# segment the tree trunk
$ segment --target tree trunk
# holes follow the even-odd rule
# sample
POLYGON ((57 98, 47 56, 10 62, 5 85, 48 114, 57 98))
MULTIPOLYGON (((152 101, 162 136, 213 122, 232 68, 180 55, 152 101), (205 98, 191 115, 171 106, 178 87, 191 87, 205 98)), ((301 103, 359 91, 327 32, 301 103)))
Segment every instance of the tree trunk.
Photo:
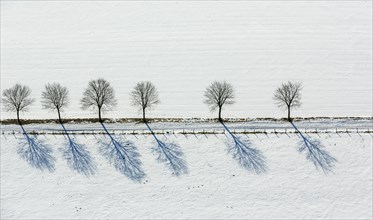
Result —
POLYGON ((17 110, 17 119, 18 123, 22 129, 24 135, 26 135, 28 139, 28 136, 26 132, 25 129, 24 129, 19 117, 19 111, 17 108, 16 112, 17 110))
POLYGON ((20 126, 22 126, 19 116, 19 110, 17 110, 17 121, 20 126))
POLYGON ((290 112, 290 106, 288 106, 288 121, 292 122, 291 121, 290 112))
POLYGON ((221 113, 222 108, 223 107, 219 106, 219 113, 218 118, 219 122, 222 122, 221 113))
POLYGON ((101 107, 98 108, 99 118, 99 122, 102 123, 103 123, 101 115, 101 107))
POLYGON ((63 124, 62 121, 60 113, 60 111, 57 107, 58 116, 60 125, 61 124, 63 124))
POLYGON ((145 108, 143 108, 143 122, 146 123, 145 110, 145 108))

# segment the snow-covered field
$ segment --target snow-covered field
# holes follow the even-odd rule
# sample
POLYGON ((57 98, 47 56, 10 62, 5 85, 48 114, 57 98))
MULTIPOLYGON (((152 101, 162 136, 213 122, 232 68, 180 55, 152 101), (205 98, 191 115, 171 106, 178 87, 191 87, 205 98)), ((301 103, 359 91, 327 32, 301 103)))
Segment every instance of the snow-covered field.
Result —
POLYGON ((62 135, 63 130, 58 123, 24 124, 25 131, 39 135, 23 136, 21 126, 2 121, 15 118, 15 113, 1 110, 1 204, 1 219, 346 219, 373 219, 372 188, 373 111, 372 48, 372 1, 155 1, 1 1, 1 54, 0 58, 1 91, 18 83, 28 85, 36 102, 30 106, 29 111, 21 114, 21 119, 56 119, 58 114, 41 109, 40 95, 46 83, 58 82, 69 89, 70 104, 61 115, 69 121, 65 126, 70 136, 62 135), (117 107, 102 116, 107 119, 107 135, 99 123, 78 123, 72 120, 97 117, 97 112, 81 111, 79 102, 89 80, 103 77, 112 83, 118 103, 117 107), (158 89, 161 103, 148 114, 148 118, 171 119, 148 124, 156 134, 152 135, 143 123, 119 123, 119 118, 139 118, 139 111, 130 105, 130 92, 137 82, 150 80, 158 89), (302 107, 291 112, 294 117, 326 117, 315 119, 294 121, 304 137, 289 123, 281 120, 260 120, 255 118, 285 118, 285 113, 277 108, 272 98, 274 90, 282 83, 288 81, 303 81, 302 107), (214 80, 226 80, 234 86, 236 104, 223 108, 223 117, 233 119, 226 123, 232 134, 222 124, 206 119, 216 117, 203 102, 205 88, 214 80), (300 152, 301 145, 309 140, 325 147, 330 164, 336 159, 331 173, 325 174, 311 162, 313 154, 308 159, 306 152, 323 152, 309 146, 300 152), (97 169, 94 175, 87 177, 73 170, 67 160, 75 149, 75 155, 89 155, 84 149, 88 150, 97 169), (185 173, 176 177, 159 156, 162 151, 169 147, 185 173), (237 151, 251 156, 266 172, 258 174, 243 167, 245 161, 238 161, 237 151), (33 167, 24 158, 38 153, 51 156, 41 167, 50 168, 51 172, 33 167), (124 166, 136 166, 138 161, 126 159, 138 156, 131 143, 137 147, 142 164, 135 174, 142 177, 139 182, 129 178, 134 170, 117 171, 124 166), (47 148, 27 147, 45 143, 52 151, 47 148), (249 146, 245 148, 232 148, 232 144, 249 146), (332 119, 327 117, 366 117, 332 119), (113 144, 103 148, 104 142, 113 144), (186 119, 178 122, 172 118, 186 119))
MULTIPOLYGON (((284 81, 303 81, 302 109, 293 113, 300 117, 331 116, 372 116, 372 1, 301 1, 176 1, 92 1, 1 1, 1 89, 7 88, 18 82, 29 85, 36 102, 23 118, 55 118, 54 114, 41 109, 40 98, 44 85, 49 82, 59 82, 70 90, 71 104, 63 116, 75 118, 94 117, 96 113, 81 111, 79 102, 89 80, 104 77, 112 83, 118 100, 118 107, 104 117, 139 117, 137 109, 130 106, 130 91, 138 81, 151 80, 159 90, 161 104, 150 113, 149 117, 215 117, 203 103, 203 91, 213 80, 226 80, 233 84, 236 91, 236 104, 223 113, 225 117, 284 117, 283 112, 278 110, 272 99, 274 90, 284 81)), ((12 118, 13 114, 2 112, 1 118, 12 118)))
MULTIPOLYGON (((70 169, 58 148, 63 147, 67 140, 61 135, 39 135, 38 138, 52 147, 56 163, 54 172, 42 171, 32 167, 17 155, 17 147, 24 136, 7 134, 1 136, 1 219, 17 219, 21 218, 34 219, 73 219, 82 218, 86 219, 149 218, 202 218, 217 219, 258 218, 269 219, 273 218, 310 219, 324 218, 337 219, 372 219, 372 133, 329 133, 307 134, 305 136, 320 140, 330 154, 338 160, 331 174, 326 175, 314 167, 304 154, 298 152, 300 137, 295 133, 283 134, 261 134, 237 135, 244 139, 250 139, 253 146, 263 153, 268 168, 267 172, 259 175, 242 168, 227 151, 227 143, 230 137, 224 134, 208 134, 184 135, 180 134, 158 135, 159 140, 180 144, 189 172, 178 177, 173 176, 164 164, 157 161, 157 156, 151 149, 156 143, 151 135, 123 135, 122 138, 133 141, 138 148, 146 177, 139 182, 134 182, 119 172, 98 152, 100 139, 108 139, 108 135, 75 135, 77 142, 86 145, 97 165, 97 173, 88 178, 70 169)), ((227 123, 231 128, 248 126, 241 123, 227 123)), ((36 125, 27 125, 26 130, 38 129, 36 125)), ((151 123, 151 127, 159 128, 163 124, 151 123)), ((111 128, 126 126, 111 124, 111 128)), ((217 123, 209 126, 219 127, 217 123)), ((72 125, 66 124, 67 129, 72 125)))

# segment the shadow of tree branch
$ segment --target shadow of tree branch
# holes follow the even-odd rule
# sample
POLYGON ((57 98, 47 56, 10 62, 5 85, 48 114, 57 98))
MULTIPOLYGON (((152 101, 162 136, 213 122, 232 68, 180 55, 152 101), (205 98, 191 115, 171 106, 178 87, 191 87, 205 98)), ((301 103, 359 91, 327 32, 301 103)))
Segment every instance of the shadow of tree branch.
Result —
POLYGON ((35 137, 30 137, 27 133, 22 125, 20 125, 22 129, 24 137, 23 141, 21 141, 17 151, 21 158, 27 161, 31 166, 36 168, 42 170, 42 171, 47 170, 52 173, 55 169, 55 163, 56 159, 51 155, 52 153, 52 149, 39 139, 35 137))
POLYGON ((267 167, 266 163, 265 158, 260 151, 251 147, 252 145, 250 141, 248 140, 242 140, 231 132, 229 128, 222 122, 221 122, 224 127, 228 132, 231 136, 233 140, 233 143, 228 143, 228 152, 232 154, 234 159, 236 159, 242 167, 250 171, 254 171, 258 174, 263 173, 267 171, 267 167))
POLYGON ((172 172, 173 175, 177 176, 188 173, 188 169, 186 161, 183 158, 184 154, 181 149, 181 148, 178 144, 172 143, 166 143, 159 140, 148 124, 148 123, 145 122, 145 124, 157 143, 157 146, 152 148, 154 152, 158 155, 157 160, 166 164, 172 172))
POLYGON ((111 140, 108 142, 100 140, 101 146, 100 151, 109 162, 120 172, 128 177, 134 181, 139 182, 146 176, 142 168, 142 163, 140 159, 140 155, 138 151, 133 142, 126 140, 117 140, 109 133, 107 129, 103 123, 100 123, 111 140))
POLYGON ((60 149, 63 155, 64 159, 66 159, 68 164, 71 169, 76 171, 79 173, 88 177, 93 175, 97 172, 97 167, 91 156, 89 151, 88 151, 84 145, 79 144, 72 138, 70 136, 67 132, 65 127, 62 123, 61 125, 63 128, 65 136, 66 137, 68 142, 67 142, 65 147, 60 149))
POLYGON ((297 128, 293 122, 290 122, 294 128, 298 133, 302 139, 299 144, 299 152, 305 152, 306 150, 307 159, 311 161, 315 166, 317 169, 321 169, 325 174, 332 173, 333 171, 332 169, 337 161, 337 160, 333 157, 326 151, 322 148, 325 148, 319 140, 310 140, 304 136, 302 132, 297 128))

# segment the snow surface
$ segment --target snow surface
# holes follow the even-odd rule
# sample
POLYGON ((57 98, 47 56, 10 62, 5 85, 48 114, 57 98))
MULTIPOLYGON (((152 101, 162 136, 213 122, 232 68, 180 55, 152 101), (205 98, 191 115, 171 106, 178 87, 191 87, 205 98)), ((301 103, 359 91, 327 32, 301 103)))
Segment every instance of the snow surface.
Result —
MULTIPOLYGON (((232 83, 236 91, 236 104, 222 113, 226 117, 284 117, 285 113, 277 109, 272 99, 273 92, 284 80, 303 81, 303 108, 294 112, 294 116, 372 116, 372 1, 301 1, 190 1, 142 1, 138 2, 132 1, 1 1, 1 89, 10 87, 17 82, 29 85, 36 102, 22 118, 55 118, 55 114, 42 110, 39 97, 46 83, 57 81, 70 88, 71 105, 63 116, 72 118, 95 117, 97 112, 84 112, 78 107, 83 91, 89 80, 104 77, 110 81, 115 89, 119 104, 115 111, 105 114, 105 118, 134 117, 139 115, 136 109, 130 106, 129 93, 138 81, 150 79, 158 88, 162 103, 148 116, 153 117, 215 117, 203 103, 203 91, 213 80, 226 80, 232 83)), ((14 118, 13 114, 2 112, 1 118, 14 118)))
MULTIPOLYGON (((373 120, 368 118, 356 120, 350 119, 324 119, 304 120, 296 121, 295 123, 298 128, 304 131, 334 132, 338 131, 343 132, 347 131, 352 132, 358 132, 373 131, 373 120)), ((224 128, 219 122, 208 122, 207 119, 185 119, 185 122, 165 122, 149 123, 154 132, 163 132, 179 133, 183 132, 190 133, 207 132, 220 133, 224 132, 224 128)), ((293 132, 295 131, 289 122, 285 121, 257 120, 252 118, 252 121, 244 122, 224 122, 232 131, 243 132, 252 132, 256 131, 261 132, 272 132, 276 131, 283 132, 293 132)), ((144 133, 148 132, 144 123, 105 123, 105 125, 111 132, 120 133, 129 133, 133 132, 138 133, 144 133)), ((71 122, 65 124, 67 131, 71 132, 102 133, 103 131, 102 126, 98 123, 77 123, 71 122)), ((59 134, 63 131, 59 123, 51 123, 39 124, 35 124, 27 124, 23 126, 29 132, 53 133, 59 134)), ((1 129, 3 133, 8 134, 13 132, 18 133, 23 132, 18 124, 11 124, 5 125, 1 124, 1 129)))
MULTIPOLYGON (((89 80, 104 77, 113 84, 119 104, 115 110, 104 113, 105 118, 130 118, 139 116, 137 109, 130 106, 129 92, 138 81, 150 80, 157 86, 162 103, 149 113, 148 117, 177 118, 216 118, 203 103, 203 91, 213 80, 226 80, 232 83, 236 91, 236 105, 224 108, 223 118, 285 117, 285 113, 277 108, 272 99, 273 92, 284 80, 303 81, 302 108, 293 112, 293 116, 305 117, 328 116, 372 116, 372 1, 304 1, 138 1, 1 1, 1 91, 18 82, 29 86, 36 101, 21 118, 56 118, 57 114, 41 109, 40 96, 45 83, 57 81, 70 89, 71 104, 62 115, 63 118, 92 118, 98 116, 96 112, 85 112, 80 109, 79 101, 89 80)), ((1 219, 125 219, 142 218, 267 219, 271 218, 310 219, 372 219, 372 133, 321 133, 304 135, 320 140, 330 154, 338 160, 333 174, 326 175, 320 171, 298 150, 301 139, 297 134, 243 134, 237 136, 250 140, 254 148, 261 151, 266 159, 268 172, 258 175, 242 168, 227 151, 230 140, 228 134, 167 134, 157 135, 160 141, 179 145, 189 172, 175 177, 165 165, 157 161, 154 138, 150 135, 118 135, 125 140, 132 141, 138 148, 146 177, 137 184, 116 170, 99 151, 101 139, 109 141, 106 135, 75 135, 75 141, 86 146, 97 165, 97 173, 88 178, 72 170, 59 149, 67 144, 63 135, 37 135, 38 139, 51 146, 56 162, 54 172, 42 171, 32 167, 18 155, 18 145, 25 143, 24 136, 14 131, 21 131, 18 125, 1 125, 1 219)), ((362 120, 325 120, 296 122, 300 129, 372 129, 372 119, 362 120)), ((149 123, 154 130, 222 130, 221 124, 192 121, 181 123, 149 123)), ((232 129, 291 129, 289 122, 252 121, 247 123, 225 123, 232 129)), ((145 125, 132 123, 107 123, 108 131, 124 129, 140 131, 146 129, 145 125)), ((57 123, 25 125, 25 131, 62 130, 57 123)), ((102 130, 97 123, 80 124, 66 123, 67 130, 102 130)), ((1 119, 15 118, 15 114, 2 111, 1 119)))
POLYGON ((55 165, 56 169, 53 173, 43 172, 31 167, 17 155, 17 146, 24 136, 20 135, 1 135, 1 219, 17 219, 21 218, 34 219, 78 219, 159 218, 178 219, 182 218, 237 219, 241 218, 260 219, 280 218, 301 219, 368 219, 372 217, 372 133, 333 134, 305 134, 320 140, 328 152, 338 160, 333 174, 326 175, 315 169, 314 165, 298 152, 299 135, 295 134, 276 134, 239 135, 243 138, 249 138, 255 148, 261 150, 266 159, 269 172, 258 175, 248 172, 238 165, 227 152, 227 138, 224 134, 210 135, 159 135, 160 140, 167 142, 174 142, 180 145, 190 173, 176 177, 161 163, 157 162, 155 153, 150 149, 156 144, 151 135, 124 135, 123 138, 134 142, 138 148, 146 176, 140 183, 134 182, 115 170, 99 152, 99 138, 109 138, 103 135, 76 135, 77 142, 84 143, 97 163, 97 174, 88 178, 71 170, 58 149, 67 141, 63 136, 44 135, 37 136, 54 149, 53 155, 57 160, 55 165))

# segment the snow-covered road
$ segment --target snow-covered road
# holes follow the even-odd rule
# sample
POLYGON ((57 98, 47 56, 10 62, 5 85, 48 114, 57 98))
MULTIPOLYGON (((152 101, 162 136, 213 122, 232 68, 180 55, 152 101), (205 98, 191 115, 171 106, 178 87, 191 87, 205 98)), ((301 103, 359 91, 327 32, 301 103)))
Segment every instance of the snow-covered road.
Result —
MULTIPOLYGON (((373 131, 373 119, 368 118, 356 120, 347 118, 345 119, 327 119, 305 120, 296 121, 295 123, 298 128, 313 131, 317 130, 321 132, 345 131, 356 132, 360 130, 361 132, 368 131, 373 131)), ((218 133, 224 131, 224 127, 219 122, 210 122, 199 119, 185 119, 185 122, 160 122, 150 123, 151 128, 155 131, 160 132, 164 131, 179 132, 204 132, 209 133, 214 132, 218 133)), ((292 132, 294 130, 290 123, 286 121, 256 120, 245 122, 227 122, 225 123, 230 129, 242 132, 245 131, 262 131, 273 132, 274 130, 279 131, 287 131, 292 132)), ((107 128, 111 131, 130 133, 134 131, 138 133, 146 132, 147 128, 144 123, 105 123, 107 128)), ((80 132, 85 131, 103 132, 102 126, 98 123, 66 123, 66 129, 71 132, 78 131, 80 132)), ((62 131, 61 125, 54 123, 47 123, 45 124, 30 124, 24 125, 25 129, 30 132, 44 132, 62 131)), ((21 131, 20 126, 13 124, 9 125, 1 125, 1 129, 3 132, 8 134, 14 131, 21 131)))

